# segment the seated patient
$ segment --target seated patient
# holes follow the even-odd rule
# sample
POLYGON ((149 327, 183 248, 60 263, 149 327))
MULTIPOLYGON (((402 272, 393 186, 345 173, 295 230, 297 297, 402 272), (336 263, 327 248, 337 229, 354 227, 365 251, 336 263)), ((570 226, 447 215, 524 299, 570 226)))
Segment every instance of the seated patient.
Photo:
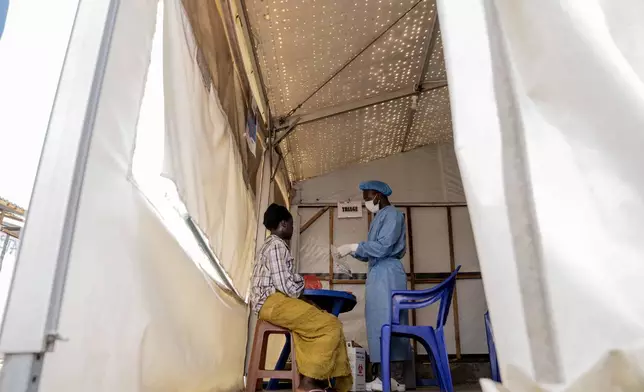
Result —
POLYGON ((287 243, 293 234, 293 219, 287 208, 273 203, 266 210, 263 223, 271 233, 259 251, 253 272, 251 286, 251 297, 252 309, 261 319, 292 331, 296 361, 301 378, 298 391, 310 391, 328 387, 330 378, 336 378, 335 389, 339 392, 346 392, 352 387, 352 377, 346 349, 346 345, 341 322, 333 315, 321 310, 300 298, 304 289, 304 278, 295 272, 295 264, 287 243))

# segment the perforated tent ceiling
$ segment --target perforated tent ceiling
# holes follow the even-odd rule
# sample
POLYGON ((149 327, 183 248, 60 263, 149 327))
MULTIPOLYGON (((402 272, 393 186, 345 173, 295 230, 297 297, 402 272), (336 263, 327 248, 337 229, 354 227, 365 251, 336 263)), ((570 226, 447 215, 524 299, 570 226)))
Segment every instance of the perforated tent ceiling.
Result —
POLYGON ((286 135, 280 145, 291 181, 297 181, 321 175, 354 163, 366 162, 433 143, 450 141, 452 137, 450 109, 442 45, 435 0, 245 0, 245 8, 263 83, 270 106, 272 121, 280 136, 286 135))

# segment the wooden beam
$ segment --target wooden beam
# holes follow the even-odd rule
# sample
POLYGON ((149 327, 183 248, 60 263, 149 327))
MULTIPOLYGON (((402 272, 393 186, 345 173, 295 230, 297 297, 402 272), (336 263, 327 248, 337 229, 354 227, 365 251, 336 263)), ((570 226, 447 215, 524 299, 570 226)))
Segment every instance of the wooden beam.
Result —
MULTIPOLYGON (((427 279, 420 278, 416 278, 415 282, 417 283, 415 284, 429 284, 440 283, 444 281, 444 278, 425 278, 427 279)), ((468 273, 467 275, 463 275, 462 277, 460 273, 456 278, 458 280, 469 280, 482 279, 480 273, 468 273)))
POLYGON ((414 255, 413 248, 414 250, 413 243, 413 229, 411 217, 411 208, 406 206, 406 216, 407 232, 407 236, 409 244, 408 249, 410 269, 411 279, 412 285, 412 289, 415 289, 415 285, 416 281, 415 278, 414 255))
POLYGON ((3 219, 9 219, 21 222, 24 222, 24 218, 21 216, 19 216, 10 212, 2 212, 4 213, 0 213, 0 223, 1 223, 3 219))
MULTIPOLYGON (((333 281, 334 284, 365 284, 367 280, 361 279, 333 279, 327 276, 317 277, 321 281, 333 281)), ((436 284, 443 283, 444 279, 433 278, 431 279, 416 279, 415 283, 418 285, 421 284, 436 284)), ((456 279, 458 280, 462 280, 481 279, 479 278, 467 278, 463 279, 456 279)), ((407 280, 411 282, 411 277, 408 277, 407 280)), ((303 273, 303 275, 307 275, 307 273, 303 273)))
MULTIPOLYGON (((457 285, 456 282, 454 286, 453 299, 453 309, 455 334, 456 354, 457 359, 461 359, 461 349, 460 328, 459 311, 458 304, 457 285)), ((452 273, 455 269, 455 256, 454 247, 453 230, 451 208, 447 207, 447 214, 448 234, 449 242, 450 266, 452 273)))
MULTIPOLYGON (((260 70, 255 52, 253 48, 253 42, 251 34, 251 29, 247 19, 242 0, 233 0, 228 2, 232 15, 234 19, 237 41, 240 48, 240 52, 244 69, 249 85, 252 94, 264 123, 271 127, 270 120, 270 114, 267 95, 265 92, 260 70)), ((220 6, 220 1, 217 1, 218 6, 220 6)))
MULTIPOLYGON (((406 207, 421 207, 432 208, 455 207, 467 207, 467 204, 463 202, 440 202, 420 203, 398 202, 394 202, 395 206, 399 208, 406 207)), ((300 203, 297 205, 301 208, 317 208, 337 206, 337 202, 333 201, 320 201, 322 202, 304 203, 300 203)))
POLYGON ((306 222, 300 228, 300 234, 301 234, 305 231, 323 215, 331 208, 327 206, 328 207, 325 207, 320 210, 315 214, 306 222))
MULTIPOLYGON (((439 274, 444 276, 428 278, 423 278, 415 277, 415 284, 434 284, 443 282, 449 275, 449 272, 439 273, 439 274)), ((476 272, 469 272, 465 273, 459 273, 456 279, 459 280, 478 280, 482 279, 480 273, 476 272)), ((327 281, 331 279, 328 273, 323 274, 313 273, 308 273, 304 272, 303 275, 314 275, 320 279, 327 281)), ((343 279, 343 281, 356 282, 365 281, 361 278, 351 279, 343 279)), ((408 274, 407 281, 411 282, 412 278, 411 274, 408 274)), ((414 275, 422 275, 422 273, 417 273, 414 275)), ((355 274, 358 275, 367 275, 365 274, 355 274)), ((337 279, 333 281, 339 281, 337 279)))
MULTIPOLYGON (((409 244, 408 249, 410 269, 411 279, 411 290, 416 290, 416 282, 414 264, 413 230, 411 215, 411 207, 405 207, 406 213, 407 235, 408 240, 409 244)), ((411 325, 416 326, 417 324, 417 314, 416 309, 412 309, 411 316, 411 325)), ((413 339, 413 343, 414 353, 417 354, 418 352, 418 348, 417 341, 413 339)))
POLYGON ((0 232, 1 232, 10 236, 16 239, 19 239, 19 235, 6 229, 1 229, 0 232))
POLYGON ((0 210, 6 211, 19 215, 25 215, 26 211, 22 208, 17 205, 10 202, 1 198, 0 199, 0 210))
POLYGON ((366 280, 362 280, 340 279, 334 279, 330 281, 334 284, 342 285, 341 284, 353 285, 360 284, 366 284, 366 280))
POLYGON ((331 276, 331 280, 329 282, 330 289, 333 289, 334 282, 333 278, 334 274, 334 263, 332 251, 332 246, 334 243, 334 208, 331 207, 329 210, 329 275, 331 276))

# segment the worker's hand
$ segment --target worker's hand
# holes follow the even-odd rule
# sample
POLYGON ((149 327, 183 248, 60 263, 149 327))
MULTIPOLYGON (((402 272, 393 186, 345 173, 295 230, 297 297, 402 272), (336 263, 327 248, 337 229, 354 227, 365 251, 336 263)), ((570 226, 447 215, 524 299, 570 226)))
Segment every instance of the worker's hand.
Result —
POLYGON ((339 247, 338 248, 338 253, 340 257, 344 257, 348 255, 356 252, 358 248, 358 244, 347 244, 339 247))

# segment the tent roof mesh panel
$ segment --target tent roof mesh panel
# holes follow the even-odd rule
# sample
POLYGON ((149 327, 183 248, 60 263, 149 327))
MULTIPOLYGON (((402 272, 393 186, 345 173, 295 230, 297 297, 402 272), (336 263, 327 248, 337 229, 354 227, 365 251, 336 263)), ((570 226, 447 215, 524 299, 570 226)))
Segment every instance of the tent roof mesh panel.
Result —
POLYGON ((327 118, 303 125, 287 139, 286 145, 285 160, 289 173, 297 173, 297 179, 309 178, 320 174, 333 171, 354 163, 362 163, 381 158, 400 152, 408 122, 408 111, 411 101, 410 96, 327 118))
POLYGON ((448 88, 444 87, 422 93, 419 98, 417 107, 405 146, 405 150, 409 150, 433 143, 447 142, 452 140, 452 127, 448 88))
MULTIPOLYGON (((413 87, 422 82, 445 80, 445 69, 440 34, 431 32, 437 17, 435 0, 246 0, 245 5, 263 82, 265 86, 273 119, 281 118, 302 104, 295 114, 312 113, 324 108, 337 107, 413 87), (309 99, 304 101, 347 62, 366 47, 360 55, 309 99)), ((290 178, 297 181, 327 173, 354 163, 371 161, 427 144, 451 139, 451 125, 447 87, 420 93, 416 107, 412 105, 413 99, 409 96, 302 124, 281 144, 290 178)))
POLYGON ((441 31, 437 30, 434 39, 431 55, 428 60, 428 65, 424 76, 424 80, 439 80, 446 79, 446 71, 445 64, 441 31))
MULTIPOLYGON (((424 0, 418 7, 399 22, 318 92, 302 108, 304 112, 371 97, 380 94, 397 90, 404 86, 413 85, 418 79, 423 67, 423 55, 428 43, 431 21, 436 15, 435 10, 430 8, 424 0)), ((348 52, 341 52, 340 57, 347 62, 348 52)))

